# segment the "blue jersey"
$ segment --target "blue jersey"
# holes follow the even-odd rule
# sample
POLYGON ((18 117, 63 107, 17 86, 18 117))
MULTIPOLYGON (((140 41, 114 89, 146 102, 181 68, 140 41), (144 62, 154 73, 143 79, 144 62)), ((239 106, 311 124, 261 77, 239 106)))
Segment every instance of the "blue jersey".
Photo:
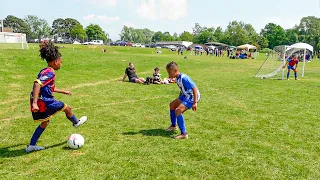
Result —
POLYGON ((193 103, 194 101, 194 96, 192 88, 193 89, 195 86, 197 89, 197 103, 200 99, 200 93, 196 85, 193 81, 188 75, 184 74, 181 73, 178 77, 176 81, 177 84, 180 89, 182 96, 184 96, 184 100, 188 102, 193 103))

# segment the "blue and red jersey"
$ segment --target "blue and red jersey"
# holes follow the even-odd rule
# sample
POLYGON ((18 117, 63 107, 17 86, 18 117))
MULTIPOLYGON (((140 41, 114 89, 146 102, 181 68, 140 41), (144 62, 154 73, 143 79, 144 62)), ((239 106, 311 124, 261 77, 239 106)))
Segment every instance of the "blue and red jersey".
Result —
POLYGON ((289 66, 293 67, 294 66, 298 64, 299 60, 296 58, 291 58, 293 59, 289 59, 288 62, 289 66))
MULTIPOLYGON (((41 86, 40 90, 39 99, 40 99, 46 104, 50 104, 54 102, 55 100, 53 95, 55 87, 55 83, 56 75, 54 69, 48 67, 43 69, 39 72, 39 73, 35 81, 33 82, 37 82, 41 86)), ((31 92, 31 99, 33 95, 33 92, 31 92)))

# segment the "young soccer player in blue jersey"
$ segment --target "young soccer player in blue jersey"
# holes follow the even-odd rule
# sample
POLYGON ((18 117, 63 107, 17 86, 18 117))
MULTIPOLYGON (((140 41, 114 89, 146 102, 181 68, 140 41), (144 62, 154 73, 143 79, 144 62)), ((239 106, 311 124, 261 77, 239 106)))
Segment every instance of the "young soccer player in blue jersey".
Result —
POLYGON ((171 126, 165 130, 168 131, 173 131, 177 130, 177 124, 178 124, 181 134, 174 137, 176 139, 187 139, 188 135, 185 124, 183 114, 187 110, 192 108, 193 111, 196 111, 197 107, 197 103, 199 102, 200 98, 200 93, 196 85, 190 77, 185 74, 180 73, 178 65, 174 62, 169 62, 166 67, 168 74, 170 78, 176 78, 176 82, 178 86, 180 89, 180 93, 179 98, 176 99, 170 103, 170 112, 171 126))
POLYGON ((55 81, 56 77, 55 70, 59 70, 62 64, 62 59, 57 47, 52 44, 47 42, 41 46, 40 53, 41 58, 47 61, 48 67, 41 70, 36 79, 33 86, 33 90, 30 95, 30 103, 32 115, 35 122, 42 122, 36 129, 31 139, 29 144, 26 149, 26 152, 36 151, 46 149, 40 146, 36 146, 37 141, 48 125, 51 118, 57 113, 61 111, 65 112, 66 116, 72 123, 75 128, 80 126, 86 122, 87 118, 85 115, 78 120, 72 111, 70 106, 68 106, 62 102, 54 99, 53 93, 55 92, 64 94, 71 95, 71 92, 62 90, 55 88, 55 81))

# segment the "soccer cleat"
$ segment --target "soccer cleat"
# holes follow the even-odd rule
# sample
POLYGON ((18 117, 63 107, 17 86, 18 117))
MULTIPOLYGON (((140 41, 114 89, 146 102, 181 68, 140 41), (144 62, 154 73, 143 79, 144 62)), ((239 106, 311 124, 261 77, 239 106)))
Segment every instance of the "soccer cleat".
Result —
POLYGON ((168 132, 174 131, 178 130, 177 126, 171 126, 165 130, 168 132))
POLYGON ((77 128, 79 127, 87 121, 87 116, 84 116, 80 118, 78 123, 73 125, 76 129, 77 128))
POLYGON ((43 150, 46 148, 39 146, 28 145, 26 149, 26 152, 29 153, 30 152, 43 150))
POLYGON ((188 134, 182 134, 178 135, 173 137, 175 139, 188 139, 188 134))
POLYGON ((299 80, 297 77, 295 80, 299 80))

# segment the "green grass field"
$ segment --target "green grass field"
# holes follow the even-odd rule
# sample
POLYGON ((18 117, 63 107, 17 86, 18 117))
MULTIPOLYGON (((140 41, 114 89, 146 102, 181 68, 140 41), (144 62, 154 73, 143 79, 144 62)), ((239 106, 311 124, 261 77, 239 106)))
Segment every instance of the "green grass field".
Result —
POLYGON ((74 129, 63 113, 55 116, 37 144, 47 147, 47 150, 26 154, 25 149, 34 130, 38 124, 33 122, 29 108, 29 95, 34 80, 40 69, 46 66, 45 62, 40 60, 37 45, 30 45, 30 50, 0 50, 0 140, 0 179, 320 179, 320 140, 319 110, 320 62, 317 60, 306 65, 306 76, 299 81, 283 81, 267 79, 263 80, 252 78, 266 57, 262 56, 256 60, 232 60, 225 58, 217 58, 188 56, 188 60, 165 49, 163 54, 155 54, 154 49, 146 49, 115 47, 108 47, 108 53, 102 54, 100 47, 92 48, 77 46, 74 51, 71 45, 61 49, 63 56, 63 68, 57 72, 56 88, 72 90, 74 96, 67 96, 56 94, 56 98, 72 106, 77 116, 88 115, 88 123, 78 129, 74 129), (170 137, 174 134, 163 131, 170 125, 168 104, 180 94, 176 84, 147 86, 118 82, 129 62, 133 61, 139 76, 145 77, 152 75, 154 66, 159 66, 166 78, 165 64, 173 60, 179 64, 181 72, 188 74, 199 87, 202 99, 196 112, 189 111, 184 114, 190 139, 186 140, 175 140, 170 137), (66 147, 67 136, 73 133, 78 133, 84 136, 86 141, 84 147, 79 150, 71 150, 66 147))

